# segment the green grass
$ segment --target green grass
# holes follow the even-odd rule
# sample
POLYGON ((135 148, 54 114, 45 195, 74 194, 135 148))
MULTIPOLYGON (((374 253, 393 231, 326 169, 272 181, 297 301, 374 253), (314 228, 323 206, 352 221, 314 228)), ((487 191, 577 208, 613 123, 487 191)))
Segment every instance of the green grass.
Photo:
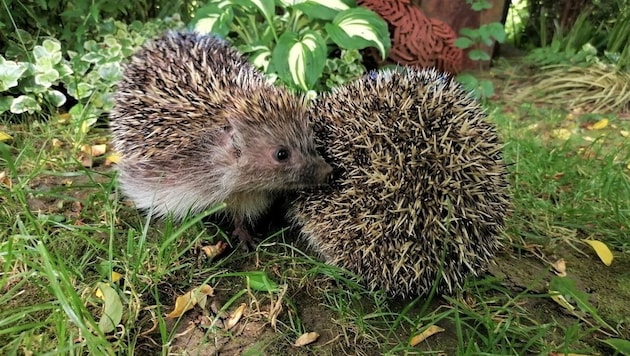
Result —
POLYGON ((492 104, 489 110, 506 142, 505 155, 509 163, 515 209, 505 234, 505 248, 487 275, 470 279, 463 290, 449 297, 423 296, 411 300, 391 299, 381 292, 365 290, 356 276, 323 263, 289 230, 273 229, 255 252, 246 253, 238 249, 210 262, 200 248, 228 238, 222 231, 202 224, 200 215, 179 223, 150 221, 121 201, 114 175, 101 156, 95 159, 94 168, 83 168, 79 161, 80 145, 104 142, 107 131, 95 128, 85 135, 75 127, 52 119, 19 123, 5 121, 0 128, 14 137, 0 144, 0 169, 12 182, 0 187, 0 354, 163 354, 199 351, 233 347, 245 354, 403 354, 496 355, 547 354, 551 352, 612 353, 612 349, 600 341, 609 338, 628 338, 630 287, 630 218, 630 142, 619 133, 630 128, 630 123, 609 115, 610 125, 600 131, 583 128, 589 116, 567 120, 567 111, 528 105, 515 105, 508 101, 492 104), (568 312, 551 300, 547 284, 553 276, 549 264, 559 258, 567 260, 569 277, 577 282, 578 291, 589 293, 590 313, 568 312), (109 282, 123 303, 122 319, 115 330, 104 335, 98 327, 104 303, 95 295, 98 283, 109 282), (215 308, 197 306, 178 320, 163 317, 172 310, 177 296, 205 283, 213 287, 215 308), (595 239, 607 243, 617 259, 607 268, 581 239, 595 239), (266 290, 250 286, 245 278, 261 270, 279 288, 266 290), (241 302, 248 304, 244 317, 235 328, 227 331, 221 326, 241 302), (409 345, 410 337, 435 324, 445 329, 413 347, 409 345), (303 332, 320 332, 320 341, 299 349, 291 345, 303 332), (565 129, 573 133, 567 141, 553 136, 556 129, 565 129), (112 270, 124 275, 121 281, 110 283, 112 270), (615 330, 609 330, 593 317, 593 311, 615 330))

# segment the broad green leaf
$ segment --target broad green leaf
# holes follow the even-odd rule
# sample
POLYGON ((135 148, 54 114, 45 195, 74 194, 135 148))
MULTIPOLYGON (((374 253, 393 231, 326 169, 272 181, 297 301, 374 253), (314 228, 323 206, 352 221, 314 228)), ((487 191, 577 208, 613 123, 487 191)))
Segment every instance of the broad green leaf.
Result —
POLYGON ((59 41, 55 39, 47 39, 43 41, 42 45, 48 53, 53 53, 62 51, 61 50, 61 45, 59 41))
POLYGON ((275 13, 275 5, 274 0, 233 0, 234 3, 243 6, 253 5, 258 9, 266 20, 269 25, 273 25, 273 17, 275 13))
POLYGON ((583 239, 584 242, 591 246, 596 253, 602 261, 606 266, 610 266, 613 260, 613 255, 611 251, 606 244, 600 241, 596 240, 583 239))
POLYGON ((122 70, 119 62, 109 62, 111 63, 106 63, 98 67, 98 74, 100 78, 105 80, 111 83, 117 81, 122 75, 122 70))
POLYGON ((61 63, 55 68, 59 73, 59 78, 64 78, 73 73, 73 71, 71 67, 67 64, 65 63, 61 63))
POLYGON ((91 84, 83 82, 78 83, 72 82, 67 86, 68 94, 74 98, 78 100, 85 98, 91 95, 93 87, 91 84))
POLYGON ((37 67, 50 67, 60 62, 62 58, 62 53, 59 51, 53 52, 49 52, 44 46, 38 45, 33 48, 33 54, 35 59, 35 63, 37 67))
POLYGON ((272 52, 268 47, 264 46, 255 46, 249 56, 250 62, 255 66, 265 72, 267 71, 271 58, 272 52))
POLYGON ((588 302, 588 294, 577 289, 575 281, 569 278, 565 277, 554 276, 549 283, 549 290, 558 292, 567 299, 575 302, 580 310, 590 315, 602 326, 606 327, 611 330, 615 330, 611 326, 606 323, 598 314, 596 309, 588 302))
POLYGON ((257 291, 266 292, 274 292, 279 290, 278 286, 275 282, 271 280, 265 272, 261 271, 253 271, 244 273, 246 277, 248 286, 252 289, 257 291))
POLYGON ((97 283, 97 294, 104 302, 103 309, 103 313, 98 323, 99 327, 103 333, 108 333, 115 330, 116 326, 121 322, 122 318, 123 306, 119 295, 116 290, 106 283, 97 283))
POLYGON ((26 112, 31 113, 42 110, 36 99, 30 96, 26 95, 22 95, 14 99, 11 104, 10 110, 12 113, 19 114, 26 112))
POLYGON ((14 98, 11 96, 0 96, 0 114, 10 110, 12 102, 14 98))
POLYGON ((47 88, 51 86, 53 83, 59 79, 59 74, 56 69, 50 68, 40 71, 39 72, 35 74, 34 79, 35 83, 42 86, 47 88))
POLYGON ((291 83, 304 90, 310 89, 320 76, 325 66, 326 54, 326 43, 319 33, 314 31, 305 31, 299 35, 292 32, 285 32, 280 38, 273 52, 272 59, 273 66, 279 76, 287 83, 291 83))
POLYGON ((193 28, 198 32, 207 34, 209 33, 213 33, 224 38, 230 31, 230 26, 232 23, 234 15, 232 7, 230 5, 229 1, 221 1, 223 2, 209 4, 198 9, 195 13, 195 17, 192 22, 193 28))
POLYGON ((325 28, 331 39, 342 49, 362 49, 368 47, 376 47, 381 54, 382 58, 386 58, 391 46, 387 25, 385 21, 372 11, 365 8, 352 8, 339 13, 334 19, 332 23, 326 24, 325 28))
POLYGON ((18 85, 18 80, 24 73, 28 68, 28 64, 22 62, 6 61, 4 58, 0 57, 0 93, 18 85))
POLYGON ((454 45, 459 48, 464 49, 471 47, 475 44, 474 43, 470 38, 464 37, 459 37, 461 38, 457 38, 454 42, 454 45))
POLYGON ((601 340, 604 342, 609 345, 616 351, 623 355, 630 356, 630 341, 627 340, 610 338, 611 339, 601 340))
POLYGON ((478 49, 474 49, 470 51, 468 55, 471 60, 478 61, 487 61, 491 59, 491 57, 485 51, 478 49))
POLYGON ((56 107, 59 107, 63 105, 66 101, 66 96, 62 93, 60 91, 54 90, 49 90, 44 94, 46 98, 50 103, 56 107))
POLYGON ((89 52, 82 56, 81 59, 82 61, 90 63, 98 63, 104 57, 100 54, 95 52, 89 52))
POLYGON ((356 6, 356 2, 351 0, 306 0, 298 2, 291 6, 292 7, 301 11, 310 18, 314 19, 333 20, 337 16, 339 12, 347 10, 356 6))

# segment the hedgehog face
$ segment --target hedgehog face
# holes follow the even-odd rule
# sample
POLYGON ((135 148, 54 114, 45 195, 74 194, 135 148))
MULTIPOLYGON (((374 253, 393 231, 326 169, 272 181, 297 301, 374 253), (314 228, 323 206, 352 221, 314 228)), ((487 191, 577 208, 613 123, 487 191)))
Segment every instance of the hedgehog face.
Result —
POLYGON ((255 91, 248 96, 248 100, 243 103, 235 102, 237 106, 228 120, 232 125, 233 132, 231 138, 236 155, 237 175, 236 180, 243 190, 289 190, 325 184, 333 168, 316 152, 313 130, 306 118, 306 109, 299 98, 274 89, 264 88, 276 92, 258 98, 259 91, 255 91))

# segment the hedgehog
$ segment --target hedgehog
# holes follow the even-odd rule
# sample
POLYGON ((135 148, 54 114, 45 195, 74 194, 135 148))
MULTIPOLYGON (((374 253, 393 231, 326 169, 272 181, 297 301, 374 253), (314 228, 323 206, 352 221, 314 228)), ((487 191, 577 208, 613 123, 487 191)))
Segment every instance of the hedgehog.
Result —
POLYGON ((234 227, 233 235, 246 244, 253 244, 249 226, 266 211, 275 197, 284 192, 313 185, 325 184, 332 169, 318 154, 314 142, 312 125, 306 118, 306 104, 304 98, 274 85, 261 74, 237 51, 221 38, 192 32, 169 32, 145 45, 132 56, 114 93, 114 107, 109 117, 113 147, 121 156, 118 179, 121 190, 137 207, 157 217, 171 216, 178 220, 220 203, 227 203, 224 213, 232 219, 234 227))
POLYGON ((333 177, 330 185, 322 189, 301 191, 293 202, 288 216, 311 246, 329 263, 349 270, 362 279, 370 290, 384 290, 391 295, 403 297, 430 293, 433 287, 439 293, 450 294, 462 287, 465 275, 477 275, 485 269, 501 245, 500 238, 511 205, 508 193, 507 170, 502 157, 502 146, 495 128, 487 119, 487 115, 474 98, 450 76, 431 69, 400 69, 370 73, 316 99, 309 110, 315 126, 316 144, 325 160, 333 166, 333 177))

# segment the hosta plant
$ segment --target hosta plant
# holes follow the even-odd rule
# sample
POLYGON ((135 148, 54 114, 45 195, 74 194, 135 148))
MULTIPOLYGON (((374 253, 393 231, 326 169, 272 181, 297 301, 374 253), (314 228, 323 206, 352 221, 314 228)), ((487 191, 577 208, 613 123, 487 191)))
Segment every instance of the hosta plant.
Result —
MULTIPOLYGON (((322 78, 326 72, 340 63, 326 63, 336 59, 331 53, 375 47, 385 59, 391 46, 386 22, 370 10, 357 6, 354 0, 336 0, 332 1, 314 0, 283 0, 276 2, 272 0, 211 0, 196 12, 192 25, 198 32, 213 33, 228 38, 235 46, 248 55, 254 64, 273 78, 277 77, 286 85, 305 91, 335 85, 342 79, 338 76, 332 80, 322 78)), ((350 76, 357 76, 356 66, 361 64, 361 56, 356 53, 341 60, 352 69, 346 73, 350 76), (352 58, 353 63, 347 63, 348 58, 352 58)), ((361 67, 359 76, 365 69, 361 67)))

